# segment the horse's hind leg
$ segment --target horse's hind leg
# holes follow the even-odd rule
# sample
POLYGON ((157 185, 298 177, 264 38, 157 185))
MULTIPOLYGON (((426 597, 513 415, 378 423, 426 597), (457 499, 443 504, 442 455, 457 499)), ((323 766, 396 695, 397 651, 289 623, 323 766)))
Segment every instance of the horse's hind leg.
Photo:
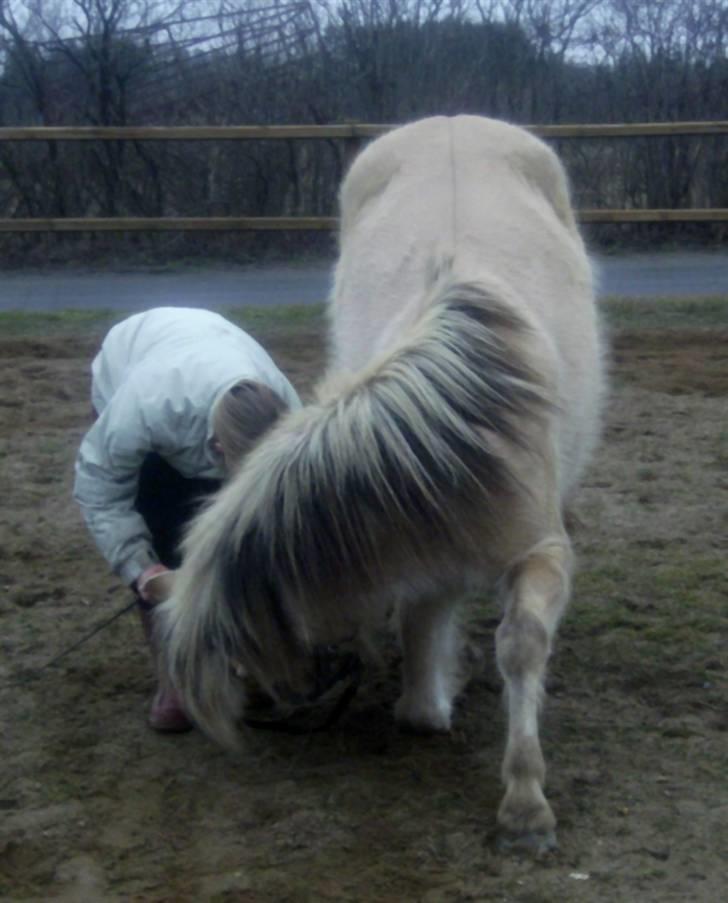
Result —
POLYGON ((453 698, 457 689, 458 634, 452 600, 436 597, 402 604, 399 610, 400 639, 403 655, 403 691, 395 710, 396 721, 403 727, 420 732, 442 732, 450 729, 453 698))
POLYGON ((543 540, 512 568, 506 576, 506 605, 503 619, 496 633, 496 648, 498 665, 504 679, 508 714, 508 735, 502 775, 507 790, 497 815, 504 843, 541 852, 555 846, 555 818, 543 792, 545 768, 538 735, 538 712, 543 690, 543 679, 554 633, 568 599, 571 561, 570 542, 564 533, 543 540))

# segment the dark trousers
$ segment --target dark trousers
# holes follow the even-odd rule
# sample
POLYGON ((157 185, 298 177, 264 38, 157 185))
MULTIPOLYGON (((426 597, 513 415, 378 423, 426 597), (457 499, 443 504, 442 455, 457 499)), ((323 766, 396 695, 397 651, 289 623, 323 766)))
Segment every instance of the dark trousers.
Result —
POLYGON ((161 563, 170 568, 178 568, 181 562, 179 547, 186 526, 204 500, 219 489, 222 481, 206 479, 191 479, 183 477, 158 454, 151 453, 146 456, 141 469, 135 507, 144 519, 152 535, 153 547, 161 563))

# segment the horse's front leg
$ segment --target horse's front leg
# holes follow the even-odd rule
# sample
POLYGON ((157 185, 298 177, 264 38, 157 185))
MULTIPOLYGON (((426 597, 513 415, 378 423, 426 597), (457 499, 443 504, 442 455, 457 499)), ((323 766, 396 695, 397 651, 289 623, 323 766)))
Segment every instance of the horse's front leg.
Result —
POLYGON ((447 732, 450 728, 454 694, 458 690, 457 671, 459 644, 453 601, 438 597, 402 603, 399 610, 400 639, 403 656, 403 691, 395 709, 396 720, 402 727, 419 732, 447 732))
POLYGON ((567 536, 557 536, 539 544, 506 575, 507 596, 504 617, 496 633, 496 649, 498 665, 504 679, 508 716, 508 735, 502 773, 506 791, 498 813, 498 822, 504 844, 541 853, 557 845, 554 830, 556 820, 543 792, 545 767, 538 734, 538 713, 543 691, 543 681, 552 641, 560 617, 568 601, 572 555, 567 536))

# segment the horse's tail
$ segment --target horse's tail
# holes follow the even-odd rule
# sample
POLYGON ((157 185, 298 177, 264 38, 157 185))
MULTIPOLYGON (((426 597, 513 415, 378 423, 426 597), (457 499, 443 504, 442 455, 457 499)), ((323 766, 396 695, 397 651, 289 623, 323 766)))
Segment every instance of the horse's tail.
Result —
POLYGON ((344 385, 340 378, 323 385, 315 403, 286 417, 256 449, 214 502, 198 516, 185 541, 185 555, 174 596, 164 605, 160 621, 169 672, 195 721, 220 742, 231 742, 242 694, 233 672, 237 663, 274 696, 284 687, 301 688, 301 665, 316 644, 332 641, 363 622, 373 597, 400 581, 423 588, 448 578, 447 570, 465 560, 465 549, 483 542, 482 530, 499 497, 521 488, 508 459, 510 449, 528 447, 529 424, 551 412, 551 390, 527 360, 532 333, 522 319, 475 284, 456 284, 439 291, 425 313, 396 348, 344 385))

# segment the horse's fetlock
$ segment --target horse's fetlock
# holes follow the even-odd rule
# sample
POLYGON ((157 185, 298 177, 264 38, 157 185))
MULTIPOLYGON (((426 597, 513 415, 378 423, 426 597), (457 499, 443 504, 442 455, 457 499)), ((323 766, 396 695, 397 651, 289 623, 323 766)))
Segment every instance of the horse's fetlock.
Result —
POLYGON ((545 779, 545 764, 538 737, 522 737, 518 742, 507 748, 502 769, 504 781, 507 785, 511 781, 524 781, 535 780, 542 786, 545 779))

